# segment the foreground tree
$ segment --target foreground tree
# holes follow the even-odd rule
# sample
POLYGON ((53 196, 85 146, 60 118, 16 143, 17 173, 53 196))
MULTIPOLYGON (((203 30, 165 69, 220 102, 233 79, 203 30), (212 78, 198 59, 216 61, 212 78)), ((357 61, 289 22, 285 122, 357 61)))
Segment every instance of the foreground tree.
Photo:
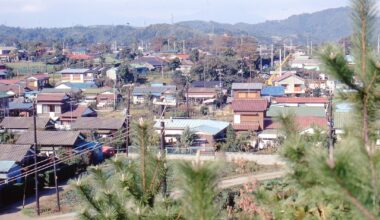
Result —
POLYGON ((166 169, 164 165, 165 161, 164 157, 158 157, 149 150, 157 143, 157 139, 152 136, 153 132, 147 123, 141 123, 134 126, 135 134, 132 136, 136 137, 134 141, 136 146, 139 146, 139 156, 138 160, 130 160, 124 157, 117 156, 102 166, 93 167, 88 170, 89 174, 88 177, 81 178, 72 184, 78 193, 83 205, 80 215, 82 219, 160 219, 175 219, 176 214, 176 210, 172 207, 172 203, 168 203, 164 198, 158 198, 159 192, 166 169))
POLYGON ((344 83, 347 87, 355 92, 339 94, 339 98, 354 104, 356 116, 352 118, 352 126, 348 127, 340 141, 334 147, 330 144, 329 152, 323 145, 323 137, 319 140, 300 134, 290 115, 279 118, 283 125, 286 136, 283 146, 282 154, 287 160, 291 171, 280 190, 263 193, 258 190, 254 193, 263 206, 274 208, 272 212, 276 218, 295 219, 367 219, 374 220, 380 218, 379 184, 380 166, 380 151, 375 147, 379 129, 377 121, 379 117, 380 83, 380 65, 371 48, 373 25, 376 17, 375 0, 352 0, 354 28, 355 32, 353 38, 356 64, 355 68, 349 67, 342 50, 332 46, 328 46, 322 51, 321 60, 325 64, 327 73, 344 83))

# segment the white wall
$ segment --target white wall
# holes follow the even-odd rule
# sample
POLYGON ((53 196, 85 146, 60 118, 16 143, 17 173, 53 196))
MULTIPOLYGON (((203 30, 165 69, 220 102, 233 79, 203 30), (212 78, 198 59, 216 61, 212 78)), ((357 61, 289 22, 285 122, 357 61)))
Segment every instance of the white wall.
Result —
POLYGON ((234 123, 236 124, 240 124, 241 123, 241 119, 240 115, 234 115, 234 123))

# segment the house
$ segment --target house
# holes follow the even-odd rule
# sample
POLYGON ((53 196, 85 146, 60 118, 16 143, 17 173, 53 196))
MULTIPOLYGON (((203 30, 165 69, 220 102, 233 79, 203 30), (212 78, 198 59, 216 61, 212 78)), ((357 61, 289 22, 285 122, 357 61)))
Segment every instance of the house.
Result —
POLYGON ((47 73, 45 74, 36 74, 29 76, 25 78, 26 82, 26 87, 27 87, 32 90, 40 90, 48 85, 49 85, 49 78, 50 78, 48 74, 47 73))
POLYGON ((0 144, 0 161, 13 161, 17 163, 18 165, 23 166, 30 164, 32 160, 31 155, 35 154, 32 148, 32 144, 25 145, 7 144, 0 144))
MULTIPOLYGON (((258 134, 258 144, 259 150, 271 146, 275 146, 276 142, 280 136, 287 136, 281 130, 281 125, 272 118, 266 118, 265 121, 265 130, 264 130, 258 134)), ((294 121, 295 124, 301 134, 309 133, 309 134, 314 132, 315 126, 321 129, 326 130, 328 125, 327 117, 311 116, 295 116, 294 121)))
POLYGON ((182 134, 184 130, 188 128, 198 136, 194 142, 196 142, 192 145, 199 147, 214 147, 216 142, 221 139, 225 138, 226 130, 230 123, 226 122, 213 120, 188 119, 166 119, 164 120, 159 120, 155 123, 154 128, 158 134, 161 132, 161 121, 163 121, 165 126, 164 130, 165 134, 165 140, 167 144, 172 145, 177 144, 178 139, 182 134))
POLYGON ((88 105, 78 104, 80 105, 71 106, 69 111, 66 112, 60 115, 60 117, 61 125, 66 126, 70 125, 71 124, 77 120, 78 118, 85 117, 95 117, 97 116, 97 112, 90 107, 86 106, 88 105))
POLYGON ((151 96, 153 102, 157 102, 163 101, 161 102, 166 102, 169 104, 175 105, 176 102, 174 96, 175 98, 176 90, 176 86, 172 85, 158 85, 156 86, 144 86, 136 87, 133 89, 132 96, 133 104, 140 104, 145 103, 147 98, 151 96))
POLYGON ((304 94, 305 92, 306 87, 305 86, 305 80, 295 74, 291 73, 287 74, 285 74, 275 79, 274 82, 275 86, 283 86, 285 89, 285 94, 288 95, 297 95, 304 94))
POLYGON ((265 86, 262 90, 261 92, 261 96, 266 97, 281 97, 285 95, 285 88, 281 86, 265 86))
POLYGON ((277 97, 273 99, 272 100, 272 105, 275 106, 306 106, 327 107, 327 105, 329 101, 327 97, 277 97))
POLYGON ((268 117, 276 117, 282 115, 294 114, 296 116, 309 116, 322 117, 326 117, 326 111, 325 107, 321 106, 279 106, 271 105, 266 113, 267 118, 268 117))
POLYGON ((101 108, 114 107, 118 104, 121 99, 121 95, 115 90, 114 89, 106 91, 105 91, 101 93, 97 94, 96 98, 97 108, 101 108))
POLYGON ((37 104, 37 114, 39 115, 43 115, 48 116, 52 118, 56 118, 60 116, 62 114, 70 109, 70 96, 65 93, 39 93, 36 98, 37 104))
MULTIPOLYGON (((4 129, 13 133, 21 133, 34 129, 34 121, 33 117, 5 117, 0 124, 1 129, 4 129)), ((36 126, 37 130, 54 130, 55 128, 55 122, 49 118, 47 117, 36 117, 36 126)))
POLYGON ((97 104, 97 96, 102 93, 112 92, 113 90, 113 88, 107 87, 104 87, 100 88, 90 88, 83 90, 84 102, 89 104, 94 103, 92 104, 97 104))
POLYGON ((75 83, 68 82, 62 83, 56 86, 55 89, 69 89, 67 90, 74 89, 81 90, 83 91, 87 89, 93 88, 97 88, 95 82, 76 83, 75 83))
POLYGON ((24 95, 25 93, 26 92, 30 90, 25 88, 25 83, 18 80, 0 80, 0 91, 3 92, 4 92, 10 96, 15 97, 20 97, 24 95))
POLYGON ((162 68, 163 68, 166 63, 166 61, 158 57, 154 56, 145 56, 138 58, 131 63, 137 63, 141 65, 142 64, 147 64, 153 66, 154 70, 158 70, 162 68))
POLYGON ((0 47, 0 61, 9 62, 13 59, 15 54, 11 54, 13 53, 18 50, 17 49, 16 47, 10 47, 4 46, 6 47, 2 46, 4 47, 0 47))
POLYGON ((190 73, 191 69, 194 65, 194 63, 192 61, 188 60, 184 60, 182 61, 181 62, 180 67, 177 69, 180 70, 182 73, 186 74, 190 73))
POLYGON ((232 98, 237 100, 252 99, 256 99, 261 97, 261 91, 263 87, 263 84, 261 83, 233 83, 232 86, 231 91, 232 89, 231 96, 234 97, 232 98))
MULTIPOLYGON (((53 146, 59 148, 68 150, 72 150, 85 144, 85 137, 78 131, 37 131, 38 143, 38 150, 42 152, 51 151, 53 146)), ((28 131, 23 133, 22 133, 16 142, 16 144, 34 144, 34 131, 28 131)))
POLYGON ((118 80, 118 73, 117 75, 119 68, 120 67, 113 67, 109 69, 106 72, 106 76, 110 79, 116 81, 118 80))
POLYGON ((202 88, 198 87, 192 88, 192 87, 188 89, 187 96, 189 99, 195 102, 202 103, 206 100, 210 100, 215 98, 220 91, 218 88, 202 88))
POLYGON ((31 102, 26 102, 24 97, 21 97, 13 99, 13 101, 9 102, 9 116, 14 117, 29 117, 33 115, 33 103, 31 102))
POLYGON ((268 103, 266 99, 255 99, 247 100, 243 99, 241 100, 237 99, 237 100, 234 99, 232 103, 233 115, 234 113, 233 128, 237 131, 258 131, 264 129, 264 119, 266 116, 266 112, 268 107, 268 103))
POLYGON ((61 82, 83 83, 86 82, 94 82, 95 80, 94 72, 89 69, 74 69, 68 68, 58 72, 60 75, 61 73, 61 82))
POLYGON ((221 88, 221 84, 223 84, 219 81, 194 81, 191 83, 191 87, 196 88, 221 88))
POLYGON ((71 125, 71 129, 73 130, 80 131, 84 133, 88 133, 95 132, 100 135, 103 136, 113 136, 116 132, 121 131, 123 131, 125 127, 125 118, 116 118, 94 117, 80 117, 71 125))

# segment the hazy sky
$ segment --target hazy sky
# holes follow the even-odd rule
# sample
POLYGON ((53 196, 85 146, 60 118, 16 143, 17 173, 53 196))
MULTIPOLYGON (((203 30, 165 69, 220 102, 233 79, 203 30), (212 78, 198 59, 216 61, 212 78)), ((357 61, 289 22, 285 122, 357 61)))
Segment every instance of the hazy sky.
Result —
POLYGON ((348 0, 186 0, 73 0, 0 0, 0 24, 5 24, 9 26, 32 27, 57 27, 79 25, 114 24, 124 24, 129 23, 134 26, 141 26, 156 23, 170 23, 173 17, 174 22, 189 20, 200 20, 230 23, 244 22, 251 23, 255 23, 267 20, 283 19, 291 15, 318 11, 323 9, 344 6, 348 5, 348 0))

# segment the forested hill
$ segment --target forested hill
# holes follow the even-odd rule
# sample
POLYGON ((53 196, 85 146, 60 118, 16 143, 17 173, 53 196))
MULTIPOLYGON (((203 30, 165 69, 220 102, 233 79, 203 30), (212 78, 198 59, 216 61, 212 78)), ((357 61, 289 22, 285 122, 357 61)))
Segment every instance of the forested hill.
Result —
POLYGON ((287 19, 278 21, 269 21, 257 24, 248 24, 244 23, 230 24, 226 24, 214 22, 194 21, 179 22, 173 25, 165 24, 157 24, 144 27, 134 27, 123 25, 113 26, 109 25, 95 26, 79 26, 64 28, 20 28, 0 26, 0 43, 10 44, 16 41, 40 41, 47 42, 56 40, 60 40, 92 43, 97 42, 109 42, 113 41, 129 43, 144 40, 144 41, 151 40, 155 38, 166 38, 175 36, 177 40, 189 40, 190 43, 200 39, 207 39, 209 34, 229 34, 237 36, 246 35, 254 36, 263 41, 267 41, 281 37, 292 38, 294 42, 305 42, 308 37, 316 43, 328 41, 336 41, 351 34, 351 29, 349 19, 349 8, 336 8, 309 14, 304 14, 292 16, 287 19))

